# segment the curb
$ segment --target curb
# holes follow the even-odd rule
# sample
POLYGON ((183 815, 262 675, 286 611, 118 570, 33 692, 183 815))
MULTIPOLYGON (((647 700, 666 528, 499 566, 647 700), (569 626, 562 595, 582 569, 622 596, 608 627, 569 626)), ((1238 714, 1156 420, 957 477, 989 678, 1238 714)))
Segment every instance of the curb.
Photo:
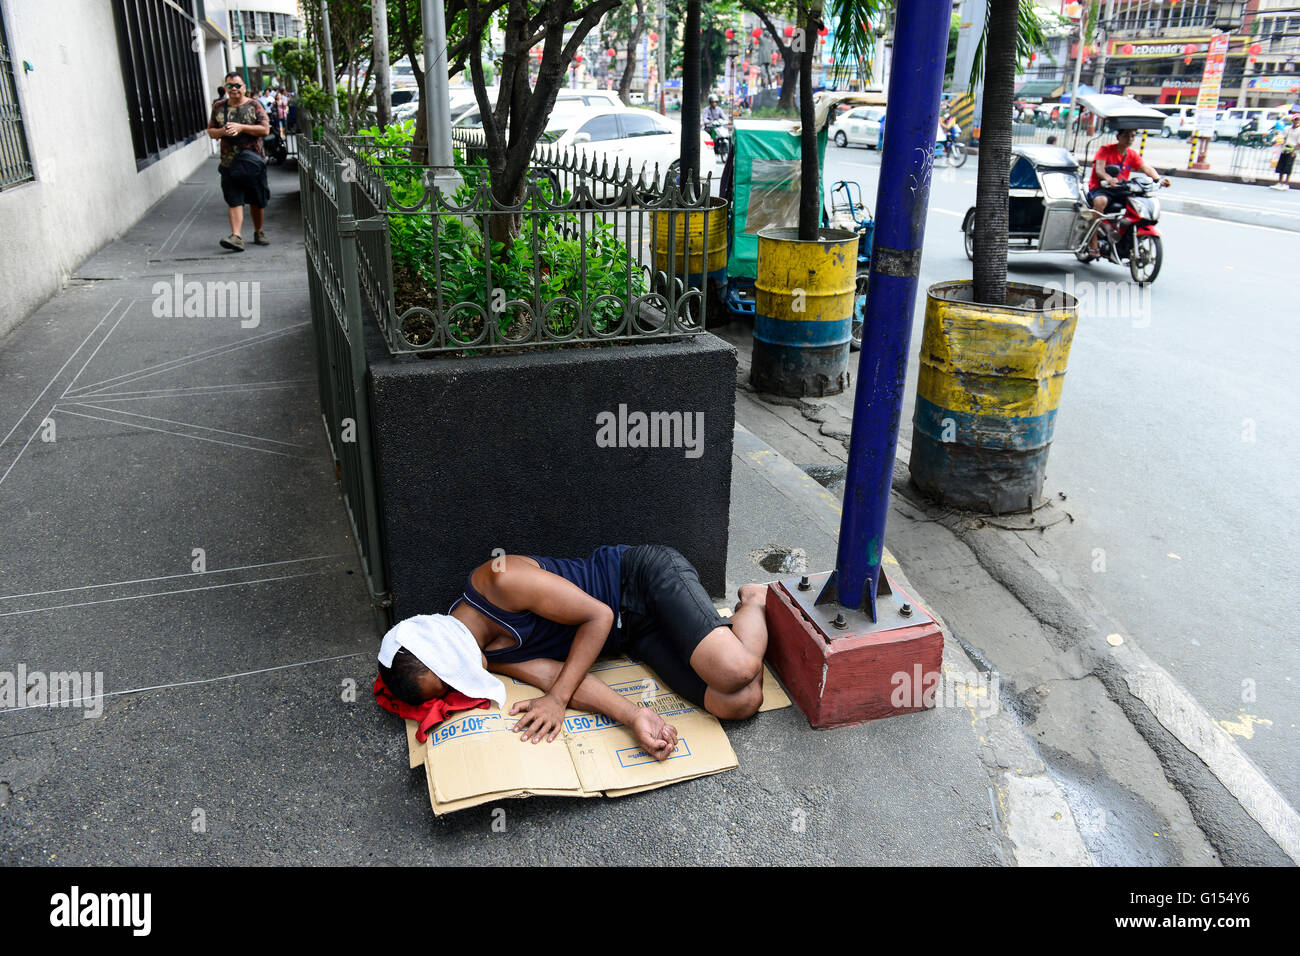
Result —
MULTIPOLYGON (((989 797, 993 814, 1008 847, 1008 856, 1019 866, 1090 866, 1094 865, 1064 791, 1039 755, 1035 742, 1026 734, 1013 709, 1001 701, 992 714, 981 713, 978 689, 962 690, 975 742, 979 743, 980 759, 990 777, 989 797)), ((734 452, 750 460, 782 495, 804 503, 818 527, 837 536, 842 512, 839 498, 737 421, 734 430, 734 452)), ((971 671, 988 672, 987 663, 972 658, 934 607, 909 580, 894 556, 886 547, 881 562, 894 580, 916 598, 937 621, 944 635, 943 676, 955 686, 971 671)), ((899 479, 899 462, 895 462, 895 485, 899 479)))

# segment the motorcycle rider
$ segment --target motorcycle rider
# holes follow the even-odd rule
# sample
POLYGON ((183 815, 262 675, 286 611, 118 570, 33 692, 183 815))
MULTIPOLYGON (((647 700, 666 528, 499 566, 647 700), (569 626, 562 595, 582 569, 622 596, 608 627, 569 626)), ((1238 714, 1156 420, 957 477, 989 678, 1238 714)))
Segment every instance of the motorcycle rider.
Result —
POLYGON ((719 97, 715 94, 710 94, 708 98, 708 106, 702 115, 701 124, 702 128, 707 130, 711 126, 723 125, 726 121, 726 116, 719 104, 719 97))
POLYGON ((725 111, 719 106, 719 97, 715 94, 710 94, 708 98, 708 108, 702 113, 701 126, 714 140, 719 159, 725 161, 728 144, 723 141, 727 139, 726 127, 727 119, 725 111))
MULTIPOLYGON (((1087 198, 1089 203, 1096 212, 1104 214, 1115 196, 1112 191, 1135 170, 1159 181, 1162 186, 1170 186, 1171 180, 1167 177, 1161 177, 1158 171, 1147 163, 1139 153, 1131 148, 1137 131, 1131 129, 1118 130, 1116 143, 1102 145, 1097 151, 1089 180, 1087 198), (1119 172, 1113 176, 1107 171, 1107 166, 1119 166, 1119 172)), ((1094 257, 1099 255, 1097 231, 1093 230, 1088 253, 1094 257)))

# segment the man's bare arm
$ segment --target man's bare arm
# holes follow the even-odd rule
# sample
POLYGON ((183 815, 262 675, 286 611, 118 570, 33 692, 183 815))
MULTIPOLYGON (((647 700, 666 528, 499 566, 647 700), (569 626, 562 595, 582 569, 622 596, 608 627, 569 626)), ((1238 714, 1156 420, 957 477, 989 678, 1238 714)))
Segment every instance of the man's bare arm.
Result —
MULTIPOLYGON (((635 737, 645 750, 658 760, 665 760, 677 746, 677 730, 650 708, 638 707, 614 691, 597 677, 587 674, 572 697, 571 704, 575 709, 600 712, 633 730, 635 737)), ((491 662, 488 667, 491 671, 522 680, 547 693, 564 666, 561 662, 546 657, 529 661, 508 663, 491 662)), ((515 705, 515 713, 528 702, 515 705)))

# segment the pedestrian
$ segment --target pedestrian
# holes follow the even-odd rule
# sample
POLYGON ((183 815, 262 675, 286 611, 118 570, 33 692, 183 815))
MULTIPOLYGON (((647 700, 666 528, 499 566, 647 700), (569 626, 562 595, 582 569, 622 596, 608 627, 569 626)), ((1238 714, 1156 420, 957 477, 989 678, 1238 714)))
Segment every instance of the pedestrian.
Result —
POLYGON ((1289 182, 1297 151, 1300 147, 1300 113, 1292 113, 1291 118, 1291 125, 1282 134, 1281 152, 1277 161, 1276 170, 1279 181, 1270 188, 1282 190, 1289 190, 1290 186, 1289 182))
POLYGON ((288 112, 288 103, 283 87, 276 94, 274 105, 274 115, 276 122, 277 134, 282 141, 285 139, 286 133, 285 128, 288 112))
POLYGON ((1049 135, 1046 139, 1046 145, 1056 145, 1058 141, 1056 135, 1049 135))
POLYGON ((269 189, 266 176, 266 159, 261 140, 270 133, 269 118, 265 109, 257 100, 246 96, 240 75, 232 71, 225 76, 227 97, 213 105, 207 132, 211 138, 220 141, 220 156, 219 167, 223 195, 227 202, 231 234, 220 241, 220 245, 233 251, 243 252, 245 247, 242 237, 243 208, 246 203, 250 206, 254 229, 254 243, 261 245, 269 244, 263 230, 265 208, 269 199, 269 189))

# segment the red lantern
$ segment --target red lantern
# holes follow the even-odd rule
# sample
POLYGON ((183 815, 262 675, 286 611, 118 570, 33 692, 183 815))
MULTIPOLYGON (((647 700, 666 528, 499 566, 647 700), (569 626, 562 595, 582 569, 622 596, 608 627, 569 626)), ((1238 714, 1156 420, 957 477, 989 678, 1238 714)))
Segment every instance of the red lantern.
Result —
POLYGON ((573 59, 575 63, 580 64, 582 63, 584 58, 581 54, 575 54, 573 59))
POLYGON ((659 37, 657 33, 652 31, 649 35, 650 41, 657 43, 659 37))
POLYGON ((1253 56, 1258 56, 1262 51, 1262 45, 1258 43, 1253 43, 1249 48, 1249 53, 1253 56))
POLYGON ((829 32, 828 28, 824 26, 821 26, 818 31, 819 35, 823 37, 827 36, 829 32))
POLYGON ((1028 61, 1031 65, 1035 62, 1036 58, 1036 53, 1032 52, 1028 56, 1028 61))
POLYGON ((771 61, 773 65, 777 64, 779 61, 779 57, 778 53, 774 52, 771 55, 771 61))
POLYGON ((1133 44, 1129 43, 1122 46, 1121 51, 1124 55, 1133 55, 1135 48, 1133 44))
POLYGON ((788 38, 793 36, 795 28, 792 26, 788 25, 783 29, 784 36, 788 38))
POLYGON ((834 58, 832 57, 827 57, 827 61, 828 65, 833 65, 834 63, 834 58))
POLYGON ((755 28, 751 34, 753 38, 757 39, 761 38, 763 32, 761 28, 755 28))
POLYGON ((1189 43, 1184 46, 1184 53, 1189 56, 1196 53, 1198 48, 1197 48, 1196 44, 1189 43))
POLYGON ((735 34, 733 29, 729 28, 725 31, 724 35, 727 40, 731 40, 734 39, 735 34))
POLYGON ((607 56, 612 57, 610 58, 617 56, 615 48, 609 48, 606 52, 607 56))
POLYGON ((1185 56, 1183 59, 1184 64, 1190 65, 1193 61, 1193 58, 1190 56, 1185 56))

